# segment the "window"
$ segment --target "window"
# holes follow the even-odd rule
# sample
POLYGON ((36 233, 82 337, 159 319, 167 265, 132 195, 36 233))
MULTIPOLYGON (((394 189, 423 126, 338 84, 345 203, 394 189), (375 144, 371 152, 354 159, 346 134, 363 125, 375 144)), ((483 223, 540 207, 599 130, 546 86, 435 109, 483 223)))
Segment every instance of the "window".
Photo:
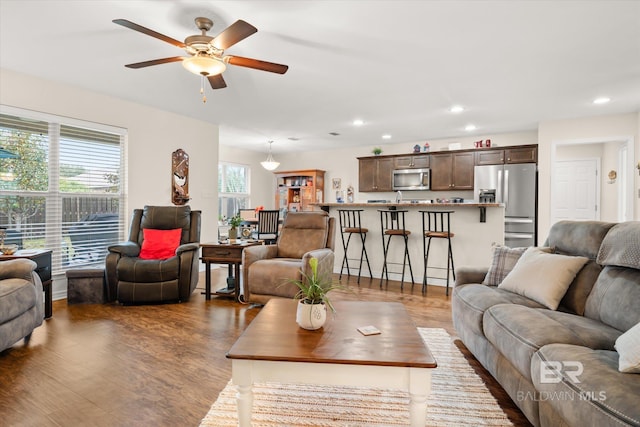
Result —
POLYGON ((60 273, 71 267, 103 265, 107 251, 107 246, 122 240, 124 232, 123 215, 125 211, 124 173, 123 166, 125 131, 121 129, 2 106, 0 117, 0 184, 0 226, 7 229, 7 243, 16 243, 22 248, 52 248, 53 273, 60 273))
POLYGON ((250 207, 250 190, 249 186, 250 170, 249 166, 229 163, 219 163, 218 172, 219 211, 219 219, 228 218, 237 214, 240 209, 246 209, 250 207))

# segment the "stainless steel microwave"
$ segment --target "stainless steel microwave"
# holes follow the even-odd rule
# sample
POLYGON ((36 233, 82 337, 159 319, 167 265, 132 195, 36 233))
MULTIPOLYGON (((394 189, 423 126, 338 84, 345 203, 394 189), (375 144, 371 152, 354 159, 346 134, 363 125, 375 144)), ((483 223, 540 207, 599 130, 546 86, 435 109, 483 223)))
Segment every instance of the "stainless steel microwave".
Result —
POLYGON ((430 190, 430 168, 419 168, 417 169, 397 169, 393 171, 393 190, 430 190))

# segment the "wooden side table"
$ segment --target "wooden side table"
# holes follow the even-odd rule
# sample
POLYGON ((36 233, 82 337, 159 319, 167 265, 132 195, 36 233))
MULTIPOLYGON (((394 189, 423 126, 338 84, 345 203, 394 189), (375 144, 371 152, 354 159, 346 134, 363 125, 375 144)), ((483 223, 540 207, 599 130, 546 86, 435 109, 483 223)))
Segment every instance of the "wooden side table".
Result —
POLYGON ((45 249, 24 249, 16 251, 13 255, 0 255, 0 261, 4 261, 13 259, 24 258, 30 259, 37 264, 36 272, 40 278, 43 286, 45 301, 44 310, 45 308, 45 318, 52 318, 52 263, 51 259, 52 251, 45 249))
POLYGON ((263 241, 241 241, 238 243, 202 243, 200 246, 202 251, 200 260, 204 262, 206 267, 205 274, 205 294, 206 300, 211 300, 211 272, 210 268, 211 264, 227 264, 229 267, 229 277, 234 277, 235 283, 233 287, 228 284, 226 288, 222 288, 215 292, 216 295, 228 295, 233 294, 237 302, 239 298, 240 278, 240 268, 242 261, 242 253, 244 249, 249 246, 262 245, 263 241))

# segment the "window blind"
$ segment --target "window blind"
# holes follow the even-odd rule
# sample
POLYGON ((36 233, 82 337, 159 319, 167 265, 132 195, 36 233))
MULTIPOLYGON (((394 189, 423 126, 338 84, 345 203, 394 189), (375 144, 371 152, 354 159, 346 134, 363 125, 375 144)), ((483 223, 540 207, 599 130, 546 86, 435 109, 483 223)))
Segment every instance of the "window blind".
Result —
POLYGON ((124 240, 125 173, 124 160, 126 133, 123 129, 104 130, 105 126, 44 114, 45 120, 38 120, 37 113, 25 111, 23 115, 0 114, 0 147, 12 153, 17 153, 17 157, 0 159, 0 227, 6 227, 11 238, 22 248, 47 248, 53 250, 52 260, 54 273, 81 266, 103 265, 108 245, 124 240))

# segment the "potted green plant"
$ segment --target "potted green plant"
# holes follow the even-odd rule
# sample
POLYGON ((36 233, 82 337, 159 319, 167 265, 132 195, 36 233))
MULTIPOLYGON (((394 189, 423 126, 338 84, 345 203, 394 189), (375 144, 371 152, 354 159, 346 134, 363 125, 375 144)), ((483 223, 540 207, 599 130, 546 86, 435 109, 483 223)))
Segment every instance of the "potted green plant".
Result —
POLYGON ((311 275, 302 273, 303 278, 300 280, 290 280, 289 282, 295 284, 299 289, 294 298, 298 300, 296 316, 296 321, 300 327, 310 330, 316 330, 323 326, 326 320, 327 305, 335 314, 335 310, 327 294, 332 290, 337 289, 343 289, 338 285, 334 285, 330 277, 320 277, 318 274, 318 259, 313 257, 308 261, 311 268, 311 275))
POLYGON ((378 147, 374 147, 376 148, 373 148, 372 153, 375 155, 380 155, 382 152, 382 148, 378 147))
POLYGON ((237 215, 233 216, 228 219, 228 223, 231 227, 229 230, 229 239, 237 239, 238 234, 238 230, 237 229, 241 224, 244 221, 238 213, 237 215))

